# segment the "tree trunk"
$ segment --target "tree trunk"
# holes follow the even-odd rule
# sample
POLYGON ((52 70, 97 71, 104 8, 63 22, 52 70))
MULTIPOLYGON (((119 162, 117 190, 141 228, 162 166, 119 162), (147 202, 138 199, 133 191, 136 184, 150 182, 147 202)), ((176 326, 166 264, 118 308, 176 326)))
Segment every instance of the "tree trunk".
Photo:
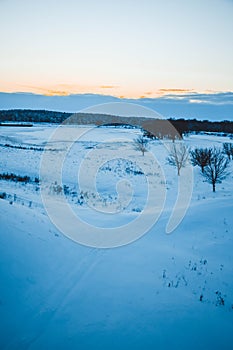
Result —
POLYGON ((213 192, 215 192, 215 183, 213 183, 213 192))

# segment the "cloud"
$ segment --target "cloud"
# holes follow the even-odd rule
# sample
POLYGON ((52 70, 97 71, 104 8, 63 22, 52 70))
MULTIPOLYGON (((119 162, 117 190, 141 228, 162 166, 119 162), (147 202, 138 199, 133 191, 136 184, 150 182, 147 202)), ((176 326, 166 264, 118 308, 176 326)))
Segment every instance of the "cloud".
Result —
POLYGON ((112 89, 119 88, 119 86, 115 85, 102 85, 98 87, 101 89, 112 89))
POLYGON ((166 88, 161 88, 163 89, 159 89, 158 92, 166 94, 169 93, 174 93, 172 94, 181 93, 185 93, 194 92, 194 90, 192 89, 188 89, 172 88, 168 89, 166 88))
POLYGON ((61 96, 67 96, 70 94, 66 91, 54 90, 49 90, 43 95, 48 96, 52 96, 56 95, 61 96))
POLYGON ((211 91, 210 93, 197 93, 197 92, 182 94, 170 94, 159 97, 164 101, 165 100, 172 100, 176 101, 177 100, 181 100, 185 102, 200 104, 221 105, 229 104, 233 104, 233 92, 229 91, 230 92, 215 92, 211 91))
POLYGON ((97 93, 101 91, 101 89, 116 89, 120 87, 116 85, 103 85, 99 86, 93 85, 85 85, 73 84, 59 83, 61 84, 56 84, 48 86, 49 87, 44 87, 32 85, 18 85, 18 88, 22 89, 26 89, 26 91, 37 93, 41 93, 47 96, 51 96, 55 95, 62 96, 66 96, 72 94, 79 94, 86 93, 87 90, 90 93, 97 93))
POLYGON ((208 101, 204 101, 199 99, 190 99, 189 102, 192 103, 205 103, 208 101))
POLYGON ((38 94, 38 92, 42 93, 46 96, 54 96, 52 95, 66 96, 70 94, 70 92, 68 90, 64 89, 63 90, 57 89, 53 89, 45 88, 37 86, 25 85, 19 85, 23 88, 29 89, 30 91, 35 92, 35 90, 38 94))

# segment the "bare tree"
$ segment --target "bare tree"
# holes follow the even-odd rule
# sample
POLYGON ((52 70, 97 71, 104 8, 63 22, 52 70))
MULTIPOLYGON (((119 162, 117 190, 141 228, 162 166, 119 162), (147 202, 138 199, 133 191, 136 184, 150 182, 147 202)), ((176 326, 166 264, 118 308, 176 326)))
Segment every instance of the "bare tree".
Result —
POLYGON ((232 157, 233 160, 233 144, 231 143, 226 143, 228 142, 224 143, 223 144, 223 153, 225 153, 228 157, 229 161, 232 157))
POLYGON ((141 135, 142 136, 138 136, 134 141, 135 149, 141 151, 143 156, 144 156, 145 152, 149 151, 148 150, 149 142, 147 138, 141 135))
POLYGON ((187 146, 186 146, 182 143, 176 144, 178 143, 173 143, 170 149, 170 153, 168 158, 167 159, 170 165, 172 165, 176 167, 177 169, 178 177, 180 174, 181 168, 186 166, 189 156, 189 150, 187 146))
POLYGON ((191 162, 195 167, 196 165, 200 167, 203 174, 204 168, 209 162, 211 153, 210 149, 206 148, 199 148, 201 149, 196 148, 190 152, 191 160, 191 162))
POLYGON ((213 192, 215 192, 216 184, 221 182, 225 179, 228 174, 227 169, 229 163, 229 159, 227 159, 220 149, 214 148, 212 149, 211 150, 211 154, 209 163, 205 166, 203 173, 203 175, 210 184, 212 184, 213 192))

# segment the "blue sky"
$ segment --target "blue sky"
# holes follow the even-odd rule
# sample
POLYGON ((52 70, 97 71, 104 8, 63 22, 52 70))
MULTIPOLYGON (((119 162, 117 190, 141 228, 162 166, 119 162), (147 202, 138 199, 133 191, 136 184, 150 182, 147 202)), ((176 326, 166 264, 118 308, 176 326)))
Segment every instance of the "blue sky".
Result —
POLYGON ((1 19, 0 24, 1 45, 0 66, 0 91, 24 91, 46 94, 94 93, 133 98, 161 96, 168 93, 181 93, 219 91, 232 91, 233 61, 233 47, 232 43, 233 25, 233 0, 177 0, 171 1, 146 0, 142 1, 122 0, 115 1, 43 0, 38 1, 24 0, 0 0, 1 19))

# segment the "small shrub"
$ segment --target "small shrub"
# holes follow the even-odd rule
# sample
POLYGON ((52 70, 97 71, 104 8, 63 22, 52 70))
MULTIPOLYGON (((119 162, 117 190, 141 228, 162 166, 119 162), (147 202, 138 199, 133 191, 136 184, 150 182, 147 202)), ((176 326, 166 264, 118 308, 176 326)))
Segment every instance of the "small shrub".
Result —
POLYGON ((1 194, 0 192, 0 199, 6 199, 6 192, 2 192, 1 194))

